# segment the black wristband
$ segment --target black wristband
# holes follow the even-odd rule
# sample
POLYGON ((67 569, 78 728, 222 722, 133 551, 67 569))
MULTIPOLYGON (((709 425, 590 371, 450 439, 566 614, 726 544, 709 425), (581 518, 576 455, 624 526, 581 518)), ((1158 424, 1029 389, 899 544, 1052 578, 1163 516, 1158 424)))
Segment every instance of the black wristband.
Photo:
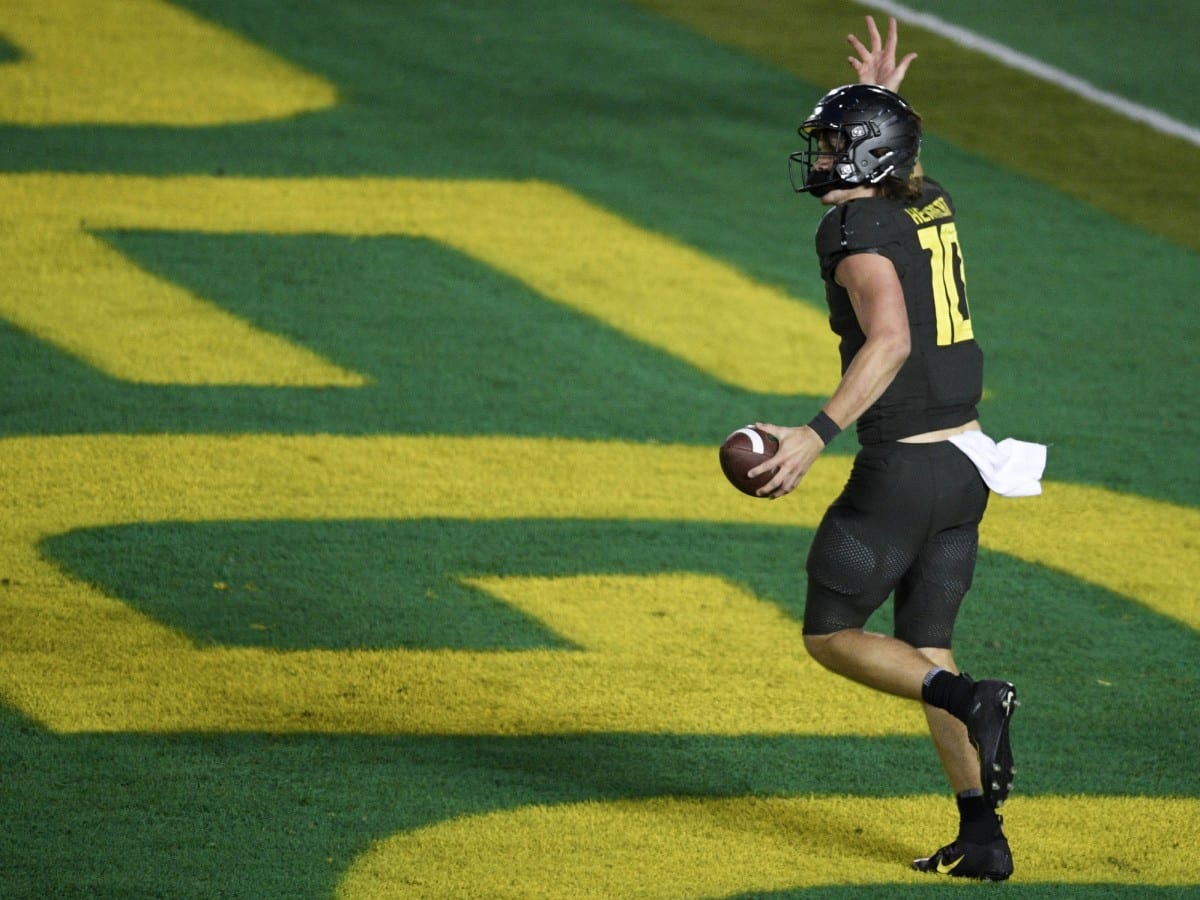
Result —
POLYGON ((810 428, 817 434, 826 446, 841 433, 842 428, 828 416, 824 410, 820 410, 806 426, 810 428))

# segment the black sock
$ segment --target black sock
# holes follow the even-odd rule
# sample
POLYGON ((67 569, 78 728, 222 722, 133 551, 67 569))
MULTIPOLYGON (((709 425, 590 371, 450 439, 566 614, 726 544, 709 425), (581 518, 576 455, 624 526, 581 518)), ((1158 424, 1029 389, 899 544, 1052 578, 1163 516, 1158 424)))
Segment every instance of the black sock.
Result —
POLYGON ((922 699, 930 705, 947 711, 960 720, 965 721, 972 699, 974 682, 967 676, 954 674, 945 669, 935 668, 927 674, 922 687, 922 699))
POLYGON ((1003 836, 1001 819, 979 790, 968 790, 956 796, 960 820, 958 841, 975 844, 985 844, 1003 836))

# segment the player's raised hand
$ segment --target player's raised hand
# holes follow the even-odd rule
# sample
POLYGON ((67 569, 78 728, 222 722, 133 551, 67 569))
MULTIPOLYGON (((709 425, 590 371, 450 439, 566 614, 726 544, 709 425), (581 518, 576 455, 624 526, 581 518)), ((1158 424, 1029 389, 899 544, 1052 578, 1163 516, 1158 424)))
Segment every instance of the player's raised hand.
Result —
POLYGON ((858 55, 847 58, 857 74, 859 83, 879 85, 897 93, 909 67, 917 57, 916 53, 908 53, 897 64, 896 55, 898 36, 897 20, 890 16, 886 42, 882 39, 873 17, 869 15, 865 17, 870 45, 869 49, 853 34, 848 35, 848 42, 858 55))

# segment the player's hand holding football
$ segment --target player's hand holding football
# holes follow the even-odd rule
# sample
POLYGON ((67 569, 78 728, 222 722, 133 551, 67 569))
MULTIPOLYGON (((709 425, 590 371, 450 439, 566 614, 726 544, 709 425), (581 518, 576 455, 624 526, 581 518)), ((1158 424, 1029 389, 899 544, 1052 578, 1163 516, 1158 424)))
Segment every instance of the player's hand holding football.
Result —
POLYGON ((755 427, 776 437, 779 441, 778 450, 772 458, 748 473, 751 478, 761 472, 777 469, 774 478, 757 491, 760 496, 777 499, 791 492, 795 488, 824 448, 822 440, 812 429, 805 426, 795 427, 778 426, 766 423, 755 423, 755 427))

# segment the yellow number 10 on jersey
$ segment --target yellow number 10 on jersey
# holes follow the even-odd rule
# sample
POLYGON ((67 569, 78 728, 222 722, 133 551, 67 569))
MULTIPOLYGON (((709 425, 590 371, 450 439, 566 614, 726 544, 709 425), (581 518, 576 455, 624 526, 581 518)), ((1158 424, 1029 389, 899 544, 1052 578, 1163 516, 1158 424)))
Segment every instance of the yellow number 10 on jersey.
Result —
POLYGON ((939 225, 933 225, 919 229, 917 233, 922 248, 930 252, 933 296, 936 316, 938 346, 945 346, 973 339, 973 331, 969 315, 965 285, 965 275, 962 256, 959 247, 956 226, 952 221, 939 225))

